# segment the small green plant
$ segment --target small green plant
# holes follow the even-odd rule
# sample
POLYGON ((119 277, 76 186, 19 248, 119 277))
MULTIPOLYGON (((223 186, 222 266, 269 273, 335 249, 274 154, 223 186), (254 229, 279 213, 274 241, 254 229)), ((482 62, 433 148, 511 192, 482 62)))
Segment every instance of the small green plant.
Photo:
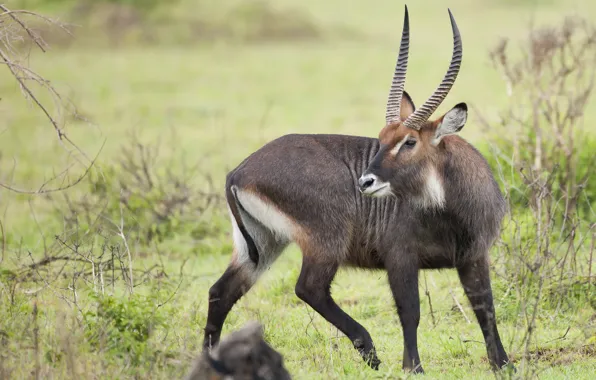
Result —
POLYGON ((164 325, 167 317, 164 312, 153 298, 135 294, 129 297, 118 297, 111 295, 102 295, 98 293, 92 293, 88 296, 97 303, 95 309, 85 312, 84 317, 86 328, 86 335, 91 346, 98 350, 105 350, 115 356, 128 358, 137 365, 143 357, 149 354, 148 340, 154 330, 164 325))

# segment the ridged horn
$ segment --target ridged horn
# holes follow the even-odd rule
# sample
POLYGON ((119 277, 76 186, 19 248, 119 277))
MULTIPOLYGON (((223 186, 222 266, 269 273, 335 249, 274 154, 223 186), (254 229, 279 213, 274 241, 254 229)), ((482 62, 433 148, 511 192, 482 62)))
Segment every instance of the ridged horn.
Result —
POLYGON ((439 86, 423 105, 411 114, 402 124, 411 129, 419 130, 421 126, 433 113, 443 101, 446 97, 454 83, 460 69, 463 49, 460 33, 454 18, 450 10, 448 10, 452 27, 454 46, 451 62, 448 70, 439 86))
POLYGON ((386 114, 386 123, 387 125, 401 121, 400 120, 400 108, 402 96, 404 89, 408 59, 409 43, 409 18, 407 6, 405 6, 404 22, 403 24, 402 37, 398 56, 387 103, 386 114))

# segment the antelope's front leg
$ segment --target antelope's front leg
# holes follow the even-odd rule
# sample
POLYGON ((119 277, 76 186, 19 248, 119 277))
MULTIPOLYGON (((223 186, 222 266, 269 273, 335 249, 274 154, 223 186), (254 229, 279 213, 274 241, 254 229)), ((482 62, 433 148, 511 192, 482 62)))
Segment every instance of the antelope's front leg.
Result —
POLYGON ((405 254, 394 254, 394 262, 388 264, 387 269, 390 285, 403 331, 404 344, 403 365, 403 369, 415 373, 424 373, 420 360, 417 344, 417 330, 420 320, 420 309, 418 279, 418 266, 414 260, 408 260, 405 254))
POLYGON ((335 302, 332 297, 330 291, 331 284, 338 268, 338 264, 317 260, 316 258, 323 255, 314 255, 311 251, 303 250, 308 253, 304 255, 302 269, 296 287, 296 292, 297 296, 309 305, 323 317, 346 335, 352 342, 355 347, 368 365, 376 371, 381 363, 377 356, 374 344, 368 331, 340 308, 335 302))
POLYGON ((491 286, 488 260, 484 256, 480 260, 470 263, 458 269, 460 280, 473 309, 482 331, 484 337, 489 361, 493 369, 497 370, 509 364, 509 359, 504 349, 496 324, 496 319, 491 286))

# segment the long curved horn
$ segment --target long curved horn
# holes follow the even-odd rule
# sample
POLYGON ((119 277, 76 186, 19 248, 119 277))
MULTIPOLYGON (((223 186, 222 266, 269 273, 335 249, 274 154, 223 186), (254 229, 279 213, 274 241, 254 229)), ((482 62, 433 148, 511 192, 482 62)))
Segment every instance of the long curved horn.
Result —
POLYGON ((404 89, 408 59, 409 43, 409 18, 407 6, 405 6, 404 22, 399 52, 393 77, 390 91, 387 103, 386 114, 386 124, 388 125, 400 121, 400 108, 402 96, 404 89))
POLYGON ((460 33, 454 18, 450 10, 448 10, 452 27, 454 46, 451 62, 448 70, 439 86, 423 105, 411 114, 402 124, 411 129, 419 130, 421 126, 432 114, 438 107, 446 97, 454 83, 460 69, 462 58, 462 43, 460 33))

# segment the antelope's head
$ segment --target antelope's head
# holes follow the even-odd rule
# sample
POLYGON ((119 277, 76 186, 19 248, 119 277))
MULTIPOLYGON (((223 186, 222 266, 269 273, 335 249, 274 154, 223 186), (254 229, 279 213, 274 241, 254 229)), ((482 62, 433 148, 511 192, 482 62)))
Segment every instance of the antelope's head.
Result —
POLYGON ((438 165, 445 154, 443 137, 459 132, 463 127, 467 118, 467 105, 461 102, 436 120, 429 120, 429 118, 446 97, 456 78, 460 68, 462 57, 462 45, 459 31, 451 11, 449 13, 453 33, 454 47, 450 66, 440 85, 422 106, 416 109, 412 100, 404 89, 409 47, 409 26, 408 11, 406 6, 401 44, 387 104, 386 115, 386 124, 379 134, 380 149, 359 180, 359 189, 365 195, 380 197, 391 195, 416 200, 424 206, 442 207, 446 201, 443 186, 443 178, 438 169, 438 165))

